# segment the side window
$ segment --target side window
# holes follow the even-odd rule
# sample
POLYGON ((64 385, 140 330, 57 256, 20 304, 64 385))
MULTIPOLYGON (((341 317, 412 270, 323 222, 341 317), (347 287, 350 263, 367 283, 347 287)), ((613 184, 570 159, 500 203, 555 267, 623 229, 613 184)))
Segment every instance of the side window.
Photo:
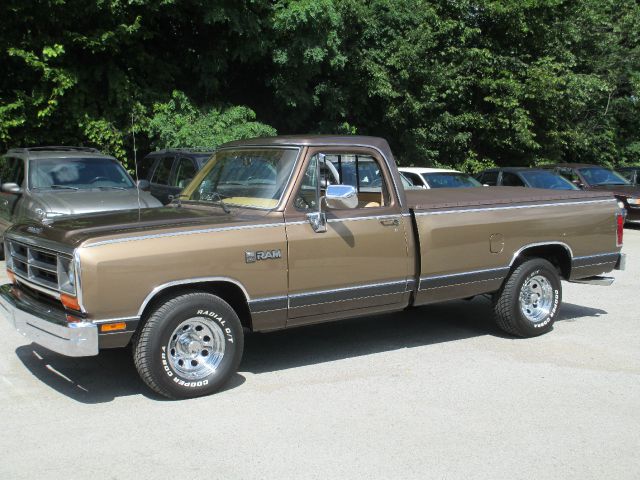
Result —
POLYGON ((516 175, 512 173, 508 172, 503 172, 502 179, 502 185, 505 186, 511 186, 524 187, 525 185, 523 181, 516 175))
POLYGON ((294 207, 300 211, 312 211, 317 210, 317 202, 318 198, 317 191, 318 186, 317 171, 317 167, 318 155, 313 155, 306 170, 296 197, 294 200, 294 207))
POLYGON ((634 184, 636 183, 636 176, 638 172, 639 171, 633 170, 616 170, 616 172, 622 176, 631 183, 634 184))
POLYGON ((617 171, 617 173, 618 173, 628 180, 631 181, 633 176, 633 171, 628 170, 626 171, 617 171))
POLYGON ((160 159, 160 160, 156 168, 155 172, 151 181, 153 183, 164 185, 169 185, 169 180, 174 159, 174 157, 164 157, 160 159))
POLYGON ((355 187, 358 193, 359 208, 368 208, 389 205, 390 201, 389 189, 382 173, 382 169, 377 160, 371 156, 346 152, 344 153, 317 154, 313 156, 305 173, 300 189, 294 201, 295 209, 302 210, 317 209, 317 188, 318 184, 317 171, 317 165, 320 161, 320 192, 322 196, 327 186, 334 184, 351 185, 355 187))
POLYGON ((186 187, 188 184, 194 177, 197 172, 196 166, 194 164, 193 160, 186 158, 179 158, 176 168, 176 172, 174 177, 173 186, 178 186, 176 187, 182 188, 186 187))
POLYGON ((381 166, 375 158, 371 156, 346 152, 344 153, 334 153, 325 155, 325 161, 328 167, 333 166, 341 183, 339 184, 355 186, 358 193, 360 205, 369 207, 384 206, 390 203, 389 189, 383 175, 383 170, 381 166))
POLYGON ((24 179, 24 164, 22 160, 18 158, 8 157, 0 157, 0 182, 5 183, 16 183, 21 187, 24 179))
POLYGON ((481 175, 479 181, 483 184, 491 186, 496 186, 498 177, 498 172, 485 172, 485 173, 481 175))
POLYGON ((148 179, 152 168, 155 162, 158 158, 157 156, 147 156, 141 160, 138 164, 137 172, 138 174, 138 179, 148 179))
POLYGON ((16 183, 20 186, 22 186, 24 181, 25 171, 25 167, 24 162, 20 159, 15 159, 16 163, 15 177, 15 183, 16 183))
POLYGON ((416 186, 420 186, 421 188, 424 184, 419 175, 409 172, 403 172, 405 176, 409 178, 413 183, 416 186))
POLYGON ((568 180, 572 182, 578 182, 579 178, 575 172, 571 169, 564 168, 556 169, 556 173, 558 173, 562 176, 568 180))

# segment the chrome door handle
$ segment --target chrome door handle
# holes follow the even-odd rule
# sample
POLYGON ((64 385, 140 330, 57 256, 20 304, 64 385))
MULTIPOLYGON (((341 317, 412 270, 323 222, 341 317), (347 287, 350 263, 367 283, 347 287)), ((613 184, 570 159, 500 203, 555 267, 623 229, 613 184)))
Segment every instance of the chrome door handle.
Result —
POLYGON ((399 220, 397 219, 383 219, 385 220, 380 220, 380 223, 384 226, 398 226, 399 224, 399 220))

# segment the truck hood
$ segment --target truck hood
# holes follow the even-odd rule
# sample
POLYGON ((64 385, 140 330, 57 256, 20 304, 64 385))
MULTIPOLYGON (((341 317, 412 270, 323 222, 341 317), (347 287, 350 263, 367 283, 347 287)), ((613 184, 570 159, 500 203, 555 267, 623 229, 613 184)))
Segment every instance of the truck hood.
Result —
POLYGON ((276 214, 266 211, 233 208, 230 214, 226 214, 220 207, 180 207, 172 205, 166 207, 129 210, 64 217, 50 222, 40 223, 33 221, 17 224, 10 228, 5 235, 27 243, 45 244, 54 249, 69 251, 85 242, 91 243, 99 241, 180 231, 230 227, 245 225, 269 223, 282 220, 282 214, 276 214))
MULTIPOLYGON (((45 211, 54 214, 74 215, 98 212, 133 209, 138 209, 138 200, 137 189, 120 190, 113 189, 105 190, 70 190, 38 191, 34 196, 45 211)), ((140 204, 141 208, 160 207, 161 203, 147 192, 140 192, 140 204)))

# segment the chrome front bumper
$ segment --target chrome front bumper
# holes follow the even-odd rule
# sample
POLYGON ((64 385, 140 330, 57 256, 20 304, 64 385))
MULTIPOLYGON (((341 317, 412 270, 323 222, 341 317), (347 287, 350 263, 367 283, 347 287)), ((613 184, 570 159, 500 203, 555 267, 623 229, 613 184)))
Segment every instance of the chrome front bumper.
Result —
POLYGON ((18 331, 35 343, 48 349, 66 356, 74 357, 93 356, 98 354, 98 333, 97 326, 88 322, 68 322, 65 313, 62 309, 56 309, 25 294, 11 284, 0 285, 0 312, 4 314, 18 331))

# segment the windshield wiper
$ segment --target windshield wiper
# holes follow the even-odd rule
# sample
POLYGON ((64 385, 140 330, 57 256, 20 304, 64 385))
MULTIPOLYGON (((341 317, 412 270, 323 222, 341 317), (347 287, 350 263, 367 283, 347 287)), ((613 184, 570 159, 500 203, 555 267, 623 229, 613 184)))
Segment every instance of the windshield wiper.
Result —
POLYGON ((70 186, 66 185, 52 184, 54 185, 50 185, 49 188, 56 189, 62 189, 79 190, 79 188, 77 187, 70 186))
POLYGON ((126 187, 114 186, 99 186, 94 188, 105 189, 110 189, 123 190, 127 190, 127 188, 126 187))
MULTIPOLYGON (((219 202, 220 207, 224 210, 223 211, 227 214, 231 213, 231 211, 228 206, 224 203, 223 196, 218 192, 209 192, 206 194, 216 199, 215 201, 219 202)), ((189 197, 185 194, 181 194, 177 195, 178 202, 178 206, 180 206, 180 199, 183 198, 187 198, 189 197)))
POLYGON ((211 195, 218 199, 220 205, 223 210, 227 215, 231 212, 227 205, 224 203, 223 196, 218 192, 211 192, 211 195))

